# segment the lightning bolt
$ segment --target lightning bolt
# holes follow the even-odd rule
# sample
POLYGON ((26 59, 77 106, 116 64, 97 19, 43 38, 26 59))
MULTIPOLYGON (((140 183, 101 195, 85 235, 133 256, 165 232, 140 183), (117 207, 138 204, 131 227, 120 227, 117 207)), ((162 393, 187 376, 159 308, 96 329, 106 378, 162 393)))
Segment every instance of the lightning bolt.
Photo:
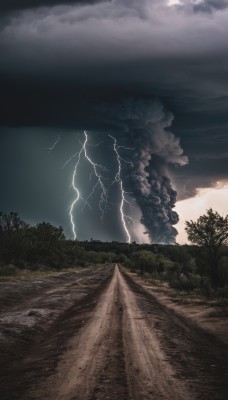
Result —
MULTIPOLYGON (((77 162, 76 162, 73 173, 72 177, 72 181, 71 185, 73 189, 76 194, 76 196, 70 207, 69 216, 70 214, 70 219, 72 227, 73 236, 75 241, 77 237, 76 230, 76 228, 73 215, 74 208, 77 202, 79 201, 80 197, 80 192, 75 183, 77 174, 77 170, 80 162, 82 152, 83 152, 84 147, 82 146, 79 152, 74 155, 74 157, 78 156, 77 162)), ((71 158, 72 160, 72 157, 71 158)))
POLYGON ((117 141, 113 136, 109 135, 109 136, 113 141, 114 143, 113 148, 116 154, 116 157, 118 165, 118 170, 115 176, 115 178, 112 184, 116 183, 119 184, 121 195, 120 212, 123 228, 126 234, 128 243, 131 243, 131 236, 129 231, 127 227, 127 220, 131 222, 131 223, 135 223, 131 217, 125 214, 124 209, 125 204, 127 204, 131 205, 131 204, 126 198, 126 194, 128 193, 124 190, 123 183, 123 182, 121 178, 122 167, 121 160, 124 161, 121 157, 119 153, 119 148, 130 149, 123 146, 118 146, 117 141))
MULTIPOLYGON (((98 185, 99 187, 100 185, 101 192, 101 196, 99 202, 99 207, 101 214, 101 219, 103 220, 104 215, 107 210, 109 207, 108 195, 108 191, 105 186, 103 182, 103 177, 99 171, 107 172, 107 169, 103 166, 99 164, 93 162, 87 152, 88 138, 87 132, 85 130, 84 132, 85 140, 83 145, 84 151, 84 155, 85 157, 92 167, 92 173, 96 178, 97 179, 95 184, 91 192, 85 201, 85 206, 94 193, 98 185)), ((91 180, 91 176, 90 174, 90 178, 91 180)))
POLYGON ((77 153, 73 154, 64 164, 61 169, 64 169, 71 161, 73 159, 77 156, 79 155, 78 151, 77 153))
MULTIPOLYGON (((99 164, 93 162, 87 151, 87 146, 92 146, 88 142, 88 136, 86 131, 84 131, 84 140, 82 144, 81 143, 81 148, 79 152, 70 157, 65 163, 62 168, 64 168, 73 158, 77 157, 77 159, 73 172, 71 186, 76 195, 76 196, 70 207, 70 211, 69 212, 72 230, 75 241, 77 237, 76 230, 76 226, 74 221, 74 217, 73 215, 75 207, 78 202, 82 197, 78 187, 76 185, 77 173, 80 162, 83 154, 85 158, 91 166, 92 170, 90 174, 90 181, 93 175, 95 176, 96 180, 92 190, 84 202, 84 208, 86 205, 91 208, 89 204, 89 200, 93 195, 97 187, 99 186, 101 190, 101 195, 99 203, 99 207, 101 214, 101 219, 102 219, 109 206, 108 197, 108 191, 105 186, 103 182, 104 177, 102 175, 100 171, 107 172, 108 170, 103 166, 99 164)), ((99 144, 91 147, 97 147, 100 143, 99 144)))
POLYGON ((51 147, 47 148, 48 151, 49 149, 49 153, 54 150, 54 149, 59 142, 60 142, 61 138, 61 137, 59 134, 57 139, 51 147))

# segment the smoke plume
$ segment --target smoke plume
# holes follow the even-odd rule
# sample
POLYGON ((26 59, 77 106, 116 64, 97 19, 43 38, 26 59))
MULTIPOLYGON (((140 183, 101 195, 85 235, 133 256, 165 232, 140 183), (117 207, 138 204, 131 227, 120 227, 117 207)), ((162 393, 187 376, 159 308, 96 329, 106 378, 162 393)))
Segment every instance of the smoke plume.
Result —
POLYGON ((127 170, 124 178, 124 182, 135 199, 142 212, 141 222, 143 223, 152 242, 157 243, 175 243, 175 239, 178 232, 174 226, 178 221, 178 215, 173 209, 175 205, 177 192, 172 188, 171 180, 168 176, 169 165, 174 164, 174 165, 183 166, 188 163, 188 158, 184 155, 178 138, 167 129, 172 125, 173 117, 172 113, 166 111, 160 100, 135 100, 129 99, 124 101, 120 104, 112 108, 111 112, 118 126, 122 128, 127 145, 133 148, 129 161, 126 165, 127 170))

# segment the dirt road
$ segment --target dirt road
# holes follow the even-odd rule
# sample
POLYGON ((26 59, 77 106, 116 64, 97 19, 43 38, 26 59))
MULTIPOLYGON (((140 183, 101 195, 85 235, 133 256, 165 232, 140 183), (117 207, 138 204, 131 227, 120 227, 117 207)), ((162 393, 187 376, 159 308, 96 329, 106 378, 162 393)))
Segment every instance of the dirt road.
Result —
POLYGON ((164 306, 129 275, 121 271, 119 267, 107 269, 100 284, 93 288, 81 298, 74 299, 72 303, 49 328, 37 335, 37 340, 29 342, 28 348, 16 362, 11 352, 8 356, 13 361, 1 385, 0 396, 2 400, 26 399, 67 400, 142 400, 146 399, 161 400, 188 400, 195 399, 210 400, 227 399, 228 391, 228 350, 225 344, 193 323, 191 320, 164 306))

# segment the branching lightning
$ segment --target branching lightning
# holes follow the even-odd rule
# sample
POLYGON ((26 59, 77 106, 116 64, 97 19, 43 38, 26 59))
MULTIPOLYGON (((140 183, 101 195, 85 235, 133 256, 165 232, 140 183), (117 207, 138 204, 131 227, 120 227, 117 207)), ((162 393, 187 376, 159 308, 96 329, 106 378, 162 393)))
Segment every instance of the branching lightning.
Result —
POLYGON ((50 147, 46 149, 50 152, 49 153, 53 151, 54 149, 60 141, 61 140, 61 136, 59 134, 57 139, 51 147, 50 147))
MULTIPOLYGON (((108 196, 108 191, 103 182, 104 177, 102 175, 100 171, 107 172, 107 169, 103 166, 99 164, 93 162, 87 151, 87 146, 92 146, 88 144, 88 136, 86 131, 84 131, 84 141, 81 145, 80 151, 69 158, 65 163, 62 168, 64 168, 73 158, 77 157, 77 161, 74 168, 71 185, 73 189, 76 194, 76 196, 70 207, 70 213, 69 211, 73 235, 75 240, 77 236, 76 232, 76 228, 73 215, 74 209, 76 205, 80 198, 82 199, 81 193, 76 185, 77 173, 78 168, 83 153, 85 158, 92 167, 92 170, 90 174, 90 180, 92 179, 92 175, 95 175, 96 181, 90 193, 84 202, 84 208, 86 205, 91 208, 89 204, 89 200, 93 195, 97 187, 99 186, 101 190, 101 195, 99 203, 99 207, 101 214, 101 219, 103 219, 105 213, 109 207, 108 196)), ((96 147, 101 144, 99 144, 91 147, 96 147)))
POLYGON ((124 207, 126 204, 131 205, 131 203, 127 200, 126 196, 127 192, 125 191, 123 186, 123 182, 121 178, 122 167, 121 160, 125 162, 127 162, 120 156, 119 152, 119 148, 123 148, 128 150, 129 149, 123 146, 118 146, 117 141, 113 136, 109 135, 109 137, 113 139, 114 143, 114 147, 113 147, 116 154, 116 157, 118 165, 118 170, 115 176, 115 181, 114 179, 113 184, 115 183, 119 184, 121 195, 120 212, 122 224, 128 240, 128 243, 131 243, 131 236, 129 230, 127 226, 127 221, 133 223, 135 223, 131 217, 124 213, 124 207))
POLYGON ((79 153, 78 152, 76 153, 69 158, 64 164, 61 169, 64 169, 71 161, 73 159, 77 156, 78 156, 79 153))
MULTIPOLYGON (((122 162, 129 163, 121 157, 119 150, 122 148, 126 150, 133 150, 124 146, 119 146, 116 139, 110 135, 109 136, 113 141, 113 149, 115 153, 118 166, 117 172, 111 185, 108 189, 104 184, 105 174, 108 170, 104 166, 93 161, 91 157, 88 153, 88 147, 96 147, 100 145, 100 143, 94 146, 88 143, 88 136, 86 131, 84 131, 84 140, 81 144, 80 151, 72 155, 65 163, 62 168, 65 168, 73 159, 77 158, 72 175, 71 186, 75 193, 75 197, 70 207, 69 215, 74 239, 75 241, 77 237, 76 228, 74 217, 74 212, 76 204, 81 200, 84 202, 84 207, 88 205, 91 209, 89 202, 98 187, 99 187, 101 192, 100 199, 98 204, 101 215, 101 220, 103 220, 104 215, 110 207, 109 196, 108 194, 111 186, 115 184, 115 183, 119 185, 121 196, 121 201, 119 207, 122 225, 125 232, 128 243, 131 243, 131 236, 127 224, 136 222, 128 215, 125 212, 126 205, 133 206, 128 200, 126 196, 129 193, 124 190, 123 182, 121 177, 122 171, 122 162), (95 181, 91 191, 85 200, 83 199, 79 189, 76 184, 78 172, 78 168, 83 156, 87 163, 88 162, 92 169, 89 176, 89 181, 95 181)), ((54 143, 51 149, 55 147, 59 140, 54 143)))
POLYGON ((84 145, 83 145, 85 157, 92 167, 92 172, 95 176, 96 178, 96 182, 91 192, 87 198, 85 202, 86 205, 88 201, 91 198, 95 191, 97 186, 100 186, 101 191, 101 195, 99 203, 99 207, 101 214, 101 219, 103 219, 105 213, 109 207, 108 196, 108 191, 105 186, 103 182, 103 178, 99 170, 107 173, 107 169, 103 166, 99 164, 93 162, 91 158, 89 156, 87 152, 88 138, 87 132, 85 131, 84 130, 85 140, 84 145))

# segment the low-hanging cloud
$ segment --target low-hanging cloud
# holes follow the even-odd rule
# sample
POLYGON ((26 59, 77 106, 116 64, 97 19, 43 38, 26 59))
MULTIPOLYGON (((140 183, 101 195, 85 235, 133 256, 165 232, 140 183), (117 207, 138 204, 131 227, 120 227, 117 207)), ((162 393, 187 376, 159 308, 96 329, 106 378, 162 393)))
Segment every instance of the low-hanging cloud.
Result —
MULTIPOLYGON (((227 96, 227 83, 226 74, 228 62, 227 50, 228 22, 228 9, 224 9, 222 13, 215 13, 212 17, 205 13, 190 13, 186 7, 167 7, 167 1, 131 0, 99 1, 89 5, 88 2, 71 5, 61 5, 53 7, 44 7, 22 11, 3 20, 0 35, 0 50, 4 56, 1 60, 0 71, 6 76, 13 74, 17 76, 26 74, 28 78, 54 79, 58 83, 70 81, 79 84, 104 87, 111 84, 130 87, 134 86, 133 90, 140 90, 152 95, 172 97, 181 107, 194 108, 221 107, 221 99, 227 96)), ((194 7, 201 7, 198 3, 194 7)))
MULTIPOLYGON (((165 6, 165 2, 143 0, 139 2, 131 0, 98 1, 94 4, 79 4, 74 6, 62 5, 50 8, 46 7, 33 10, 24 11, 9 18, 7 24, 3 26, 1 34, 1 43, 9 46, 8 52, 15 50, 15 45, 20 46, 20 53, 16 53, 18 59, 26 57, 28 62, 36 61, 44 56, 47 49, 53 50, 46 62, 51 62, 51 55, 55 61, 55 56, 62 53, 67 48, 75 51, 66 55, 66 62, 76 60, 80 63, 94 56, 94 63, 99 56, 101 61, 107 61, 111 58, 125 60, 131 57, 146 56, 153 59, 166 55, 179 57, 183 51, 185 55, 205 53, 219 44, 226 44, 225 38, 220 28, 227 30, 225 16, 218 13, 211 22, 206 15, 195 15, 184 13, 178 8, 165 6), (32 44, 34 53, 28 52, 32 44), (35 53, 36 49, 41 51, 40 55, 35 53)), ((213 2, 209 0, 191 7, 202 7, 207 4, 212 6, 213 2)))

